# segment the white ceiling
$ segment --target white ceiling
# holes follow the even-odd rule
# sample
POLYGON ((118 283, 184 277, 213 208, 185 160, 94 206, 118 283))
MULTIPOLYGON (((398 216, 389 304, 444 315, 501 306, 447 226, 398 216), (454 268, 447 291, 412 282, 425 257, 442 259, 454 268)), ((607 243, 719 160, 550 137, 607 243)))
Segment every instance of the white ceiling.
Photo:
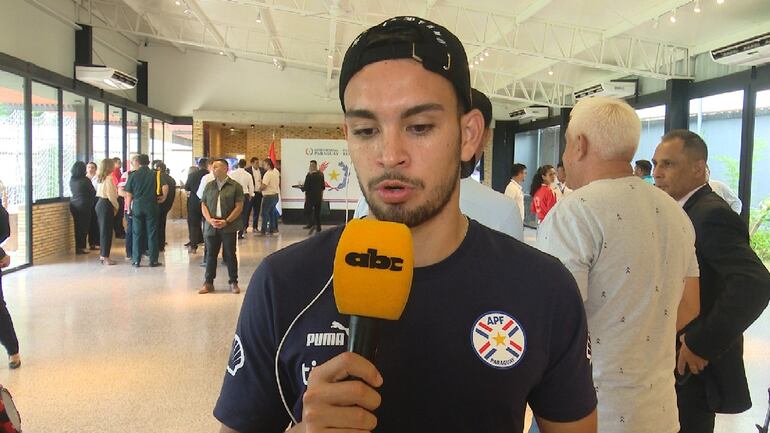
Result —
MULTIPOLYGON (((471 72, 474 86, 488 94, 495 104, 495 118, 504 118, 506 111, 516 107, 536 104, 556 107, 571 105, 571 91, 600 81, 625 77, 645 77, 660 80, 672 78, 693 78, 693 57, 709 49, 770 31, 770 0, 700 0, 469 0, 71 0, 81 4, 79 22, 89 22, 89 13, 100 14, 110 25, 94 23, 150 44, 174 47, 179 53, 202 52, 215 56, 226 56, 237 65, 241 62, 275 63, 277 68, 311 71, 317 79, 313 84, 318 94, 336 99, 337 73, 345 51, 352 40, 364 29, 394 15, 416 15, 436 21, 453 31, 465 45, 469 59, 484 58, 471 72), (676 24, 670 21, 671 12, 676 11, 676 24), (693 12, 697 2, 702 12, 693 12)), ((271 75, 275 89, 290 89, 297 84, 286 73, 271 75)), ((335 104, 321 104, 323 112, 335 104)))

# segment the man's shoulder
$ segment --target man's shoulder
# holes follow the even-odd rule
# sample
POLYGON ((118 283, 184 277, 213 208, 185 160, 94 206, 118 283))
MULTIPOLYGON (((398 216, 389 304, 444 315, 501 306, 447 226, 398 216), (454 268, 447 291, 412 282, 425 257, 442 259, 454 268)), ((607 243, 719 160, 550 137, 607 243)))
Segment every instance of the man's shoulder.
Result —
POLYGON ((471 222, 477 226, 476 256, 480 260, 490 263, 503 269, 518 273, 523 272, 519 276, 525 275, 532 276, 539 272, 547 279, 550 272, 560 273, 564 276, 568 275, 567 271, 558 259, 540 250, 499 231, 490 228, 476 221, 471 222))
POLYGON ((725 224, 731 223, 743 225, 743 221, 738 214, 735 213, 726 202, 713 191, 697 195, 687 208, 686 211, 697 231, 707 222, 715 222, 725 224))

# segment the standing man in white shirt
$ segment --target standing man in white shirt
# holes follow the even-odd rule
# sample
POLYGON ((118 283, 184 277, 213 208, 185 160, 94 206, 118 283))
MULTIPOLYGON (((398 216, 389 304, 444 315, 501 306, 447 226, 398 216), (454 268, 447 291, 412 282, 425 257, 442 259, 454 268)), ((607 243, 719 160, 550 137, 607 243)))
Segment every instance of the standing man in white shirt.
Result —
POLYGON ((262 217, 261 234, 264 235, 268 233, 267 228, 269 224, 269 234, 274 234, 277 230, 277 212, 275 208, 278 202, 280 187, 280 181, 279 174, 271 160, 267 158, 263 160, 263 165, 267 170, 262 179, 261 189, 263 197, 262 209, 261 213, 262 217))
POLYGON ((556 174, 557 179, 552 185, 555 194, 557 199, 557 202, 572 191, 567 185, 567 173, 565 169, 563 161, 559 161, 557 165, 556 174))
POLYGON ((249 207, 244 209, 244 234, 248 228, 249 216, 253 209, 253 232, 256 233, 262 201, 261 183, 262 181, 262 172, 259 166, 260 164, 258 157, 252 157, 250 160, 250 166, 245 169, 252 176, 254 188, 254 193, 249 207))
POLYGON ((556 204, 539 227, 537 245, 542 250, 560 259, 576 280, 585 304, 591 341, 594 384, 599 401, 598 414, 600 432, 627 433, 677 433, 679 429, 673 368, 676 364, 676 333, 698 315, 698 264, 695 254, 695 232, 686 214, 668 195, 632 174, 631 162, 639 143, 641 124, 636 112, 622 100, 597 97, 582 100, 573 108, 566 134, 567 142, 563 157, 567 171, 569 186, 575 190, 556 204))
POLYGON ((510 181, 504 192, 505 195, 513 199, 517 204, 522 222, 524 221, 524 194, 522 185, 527 175, 527 168, 524 164, 514 163, 512 169, 512 176, 510 181))
POLYGON ((250 208, 251 197, 254 195, 254 180, 251 174, 246 171, 246 159, 240 159, 237 164, 237 168, 228 175, 242 186, 244 194, 243 210, 241 218, 244 222, 243 227, 238 232, 237 239, 244 239, 244 234, 248 225, 248 212, 245 210, 250 208), (242 218, 244 214, 246 218, 242 218))

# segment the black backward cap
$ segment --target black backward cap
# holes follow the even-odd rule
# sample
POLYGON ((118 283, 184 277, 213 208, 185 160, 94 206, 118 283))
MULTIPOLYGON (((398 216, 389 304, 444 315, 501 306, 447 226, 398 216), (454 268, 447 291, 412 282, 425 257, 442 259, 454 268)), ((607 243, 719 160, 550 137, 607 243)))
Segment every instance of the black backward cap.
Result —
POLYGON ((425 69, 443 76, 454 86, 459 99, 467 111, 472 108, 470 76, 466 53, 459 39, 447 29, 426 19, 410 16, 402 16, 389 19, 361 33, 353 42, 346 52, 340 72, 339 95, 343 112, 345 113, 344 92, 350 79, 366 65, 385 60, 411 58, 421 63, 425 69))

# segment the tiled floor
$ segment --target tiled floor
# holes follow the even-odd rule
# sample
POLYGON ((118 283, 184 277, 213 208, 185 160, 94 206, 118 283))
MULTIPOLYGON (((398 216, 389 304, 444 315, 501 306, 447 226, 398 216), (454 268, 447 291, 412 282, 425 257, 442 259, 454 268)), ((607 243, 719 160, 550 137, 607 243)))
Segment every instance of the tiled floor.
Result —
MULTIPOLYGON (((135 269, 122 259, 122 242, 115 246, 113 257, 119 261, 118 266, 106 267, 96 263, 97 255, 58 258, 55 263, 38 265, 3 277, 4 293, 21 342, 22 368, 12 371, 0 363, 0 383, 10 389, 21 413, 25 432, 218 432, 218 422, 210 415, 220 387, 235 325, 243 297, 223 291, 208 295, 197 295, 196 291, 202 283, 201 253, 191 256, 180 246, 186 238, 186 224, 180 220, 168 223, 170 244, 162 258, 165 267, 135 269)), ((755 407, 741 416, 720 417, 718 431, 723 433, 754 432, 753 424, 763 420, 767 404, 766 388, 770 383, 770 316, 767 312, 747 333, 747 360, 755 407)), ((305 238, 305 231, 296 226, 281 226, 281 236, 263 238, 250 235, 239 246, 240 279, 244 290, 253 271, 264 256, 277 249, 305 238)), ((216 287, 226 289, 226 268, 220 267, 216 287)), ((527 232, 526 240, 534 240, 534 232, 527 232)))

